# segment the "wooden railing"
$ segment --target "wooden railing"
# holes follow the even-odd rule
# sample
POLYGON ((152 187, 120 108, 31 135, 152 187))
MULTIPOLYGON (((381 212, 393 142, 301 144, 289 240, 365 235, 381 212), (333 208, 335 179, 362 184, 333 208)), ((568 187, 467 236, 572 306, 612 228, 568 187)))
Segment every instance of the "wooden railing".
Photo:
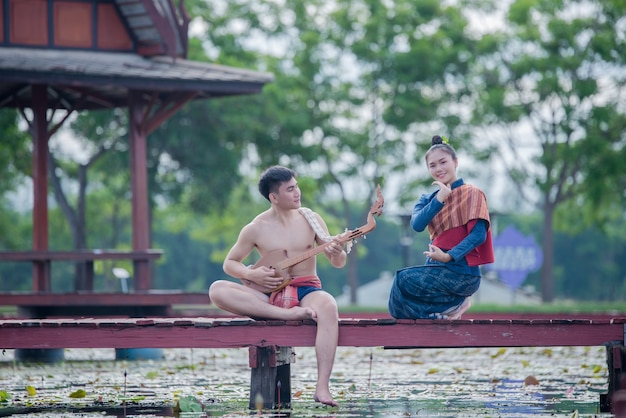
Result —
POLYGON ((32 288, 33 292, 48 292, 52 289, 51 282, 51 270, 52 262, 71 262, 84 263, 86 267, 84 279, 85 283, 84 290, 93 290, 94 265, 95 260, 133 260, 133 276, 136 290, 150 290, 150 263, 162 256, 163 250, 150 249, 141 251, 105 250, 95 249, 93 250, 53 251, 0 251, 0 262, 31 262, 33 266, 33 283, 32 288))
MULTIPOLYGON (((252 372, 250 396, 250 407, 254 407, 257 396, 264 398, 264 408, 276 407, 279 399, 283 407, 290 403, 289 364, 292 360, 292 347, 312 346, 315 342, 316 324, 312 321, 256 321, 239 317, 219 318, 112 318, 24 320, 16 319, 0 320, 0 349, 110 348, 222 348, 249 347, 252 372), (269 381, 277 382, 277 377, 283 378, 279 395, 276 391, 277 384, 263 384, 269 381)), ((391 349, 414 348, 561 346, 606 346, 609 375, 608 393, 600 395, 600 406, 603 412, 610 411, 613 394, 620 389, 620 380, 626 360, 624 345, 626 317, 591 319, 536 319, 418 320, 397 320, 388 318, 344 318, 339 319, 339 345, 365 347, 379 346, 391 349)))

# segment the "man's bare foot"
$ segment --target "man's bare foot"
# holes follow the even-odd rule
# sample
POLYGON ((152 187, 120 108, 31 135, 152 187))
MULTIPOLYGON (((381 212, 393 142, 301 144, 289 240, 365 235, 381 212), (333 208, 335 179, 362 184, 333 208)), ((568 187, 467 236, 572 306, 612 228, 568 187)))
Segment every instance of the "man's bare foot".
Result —
POLYGON ((460 319, 463 313, 467 311, 471 306, 471 302, 469 296, 454 313, 448 316, 448 319, 455 320, 460 319))
POLYGON ((316 402, 319 402, 325 405, 331 406, 333 407, 338 406, 338 402, 334 401, 331 394, 329 392, 325 392, 327 393, 321 394, 316 393, 313 398, 316 402))
POLYGON ((296 320, 312 319, 316 321, 317 319, 317 315, 315 311, 309 307, 305 307, 295 306, 287 310, 290 315, 289 319, 296 320))

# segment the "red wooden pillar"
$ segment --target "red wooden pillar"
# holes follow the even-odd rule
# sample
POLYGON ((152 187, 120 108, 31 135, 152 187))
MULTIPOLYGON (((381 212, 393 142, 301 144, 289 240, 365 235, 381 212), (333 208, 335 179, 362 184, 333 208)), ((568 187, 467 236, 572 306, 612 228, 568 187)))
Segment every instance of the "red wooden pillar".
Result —
MULTIPOLYGON (((146 105, 139 92, 130 90, 129 95, 129 124, 130 159, 132 206, 132 221, 133 229, 132 234, 133 248, 136 252, 150 249, 150 239, 147 172, 147 156, 146 133, 144 127, 146 105)), ((148 260, 134 262, 134 291, 148 291, 151 287, 150 264, 148 260)))
MULTIPOLYGON (((49 135, 47 115, 47 85, 32 85, 32 100, 33 122, 31 127, 33 142, 33 191, 34 195, 33 210, 33 250, 48 250, 48 155, 49 151, 48 144, 49 135)), ((46 262, 34 262, 33 267, 33 281, 32 288, 34 292, 47 292, 51 291, 50 274, 50 264, 46 262)))

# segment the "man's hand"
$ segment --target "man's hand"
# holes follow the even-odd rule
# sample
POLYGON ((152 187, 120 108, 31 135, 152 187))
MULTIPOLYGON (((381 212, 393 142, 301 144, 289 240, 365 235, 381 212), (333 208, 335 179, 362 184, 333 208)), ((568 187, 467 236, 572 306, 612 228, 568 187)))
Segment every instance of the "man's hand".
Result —
POLYGON ((268 267, 264 266, 260 266, 255 268, 250 268, 247 273, 245 280, 253 283, 260 287, 265 288, 269 291, 274 289, 281 285, 284 280, 282 276, 275 277, 276 273, 275 269, 268 267))
POLYGON ((336 256, 341 254, 344 251, 343 246, 343 242, 337 237, 335 237, 328 246, 324 249, 330 257, 336 256))
POLYGON ((342 240, 337 235, 324 249, 324 250, 332 265, 337 268, 342 268, 346 263, 347 258, 347 254, 344 250, 344 245, 342 240))
POLYGON ((439 181, 435 181, 431 184, 439 187, 439 191, 437 194, 436 198, 442 203, 444 203, 445 199, 452 193, 452 189, 447 185, 439 181))

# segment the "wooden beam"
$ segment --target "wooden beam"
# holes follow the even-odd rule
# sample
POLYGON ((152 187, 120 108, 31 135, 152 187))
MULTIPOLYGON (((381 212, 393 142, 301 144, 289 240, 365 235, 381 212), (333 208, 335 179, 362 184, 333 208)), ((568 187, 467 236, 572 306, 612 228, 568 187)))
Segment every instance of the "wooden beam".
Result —
MULTIPOLYGON (((33 213, 33 250, 48 250, 48 245, 48 155, 49 151, 48 144, 49 139, 47 113, 47 86, 35 84, 32 88, 32 103, 33 119, 31 132, 33 139, 33 213)), ((51 290, 49 268, 45 263, 35 263, 33 269, 33 280, 32 289, 36 292, 45 292, 51 290)))
MULTIPOLYGON (((133 249, 137 251, 148 250, 150 246, 150 222, 148 202, 147 155, 146 132, 142 129, 145 104, 141 92, 130 90, 129 95, 129 136, 132 203, 133 249)), ((134 285, 135 291, 144 291, 151 288, 150 261, 136 263, 136 267, 134 285)))
MULTIPOLYGON (((91 318, 93 319, 0 320, 0 348, 221 348, 282 346, 299 347, 314 346, 317 326, 313 321, 254 321, 249 319, 217 318, 91 318)), ((617 318, 612 320, 595 322, 590 320, 398 320, 391 319, 369 320, 339 319, 339 346, 403 348, 506 347, 545 346, 600 346, 616 341, 623 344, 625 318, 617 318)))
POLYGON ((190 92, 192 93, 179 94, 172 96, 162 103, 161 107, 145 120, 143 129, 148 134, 152 133, 156 129, 164 122, 174 114, 182 107, 194 98, 198 94, 195 92, 190 92))

